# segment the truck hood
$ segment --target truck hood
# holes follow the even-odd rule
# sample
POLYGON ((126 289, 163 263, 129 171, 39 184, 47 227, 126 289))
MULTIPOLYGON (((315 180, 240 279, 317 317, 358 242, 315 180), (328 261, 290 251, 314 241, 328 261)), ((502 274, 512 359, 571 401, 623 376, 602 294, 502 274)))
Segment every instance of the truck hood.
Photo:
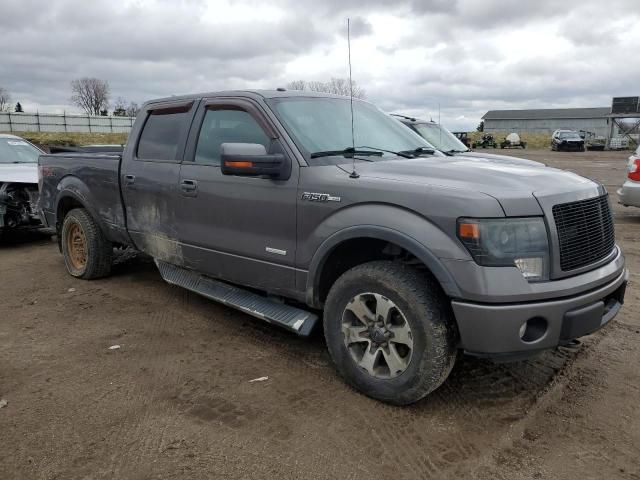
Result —
POLYGON ((546 165, 540 162, 511 156, 472 151, 460 153, 459 156, 475 158, 480 158, 500 164, 521 165, 535 167, 543 167, 546 165))
MULTIPOLYGON (((357 172, 361 178, 372 178, 383 179, 393 182, 402 182, 459 189, 484 193, 497 199, 508 216, 527 215, 540 215, 546 203, 552 199, 561 198, 586 198, 599 195, 599 184, 574 173, 550 167, 515 164, 507 160, 502 161, 494 159, 488 162, 485 158, 477 158, 465 156, 453 157, 426 157, 415 159, 369 162, 357 162, 357 172)), ((349 171, 350 166, 345 165, 345 170, 349 171)))
POLYGON ((0 163, 0 184, 5 183, 23 183, 38 184, 38 163, 8 164, 4 164, 0 163))

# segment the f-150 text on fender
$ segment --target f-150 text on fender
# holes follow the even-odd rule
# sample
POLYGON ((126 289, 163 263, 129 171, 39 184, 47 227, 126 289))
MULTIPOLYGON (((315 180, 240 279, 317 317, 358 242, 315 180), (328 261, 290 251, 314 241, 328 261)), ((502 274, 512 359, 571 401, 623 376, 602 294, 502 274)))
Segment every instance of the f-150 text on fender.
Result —
POLYGON ((142 107, 122 156, 94 154, 41 155, 41 213, 47 224, 57 229, 67 269, 72 276, 88 279, 109 275, 113 245, 130 245, 154 257, 164 279, 306 336, 322 314, 327 346, 338 371, 352 385, 371 397, 397 404, 413 403, 438 387, 448 376, 459 348, 472 355, 517 359, 556 346, 599 329, 614 317, 622 304, 627 277, 622 251, 616 246, 608 196, 603 186, 569 172, 466 157, 443 156, 419 136, 369 103, 354 100, 355 143, 352 138, 349 98, 303 92, 269 91, 233 91, 153 100, 142 107))

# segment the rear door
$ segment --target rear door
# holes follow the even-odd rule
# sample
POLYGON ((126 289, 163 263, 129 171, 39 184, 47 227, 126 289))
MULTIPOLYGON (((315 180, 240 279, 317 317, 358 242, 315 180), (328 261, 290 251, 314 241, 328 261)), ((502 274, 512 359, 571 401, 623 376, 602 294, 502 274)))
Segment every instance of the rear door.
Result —
POLYGON ((299 168, 292 154, 278 137, 276 130, 258 103, 245 98, 220 98, 203 101, 195 118, 186 155, 180 173, 180 200, 177 213, 179 232, 185 259, 192 268, 217 278, 278 293, 294 291, 295 277, 294 265, 296 241, 296 196, 299 168), (286 180, 222 175, 220 167, 220 147, 221 143, 256 143, 264 145, 268 153, 282 153, 290 156, 293 165, 290 178, 286 180))
POLYGON ((188 133, 197 105, 192 101, 187 101, 152 104, 139 114, 146 116, 136 145, 131 146, 131 151, 126 152, 127 161, 123 163, 121 174, 122 193, 127 216, 127 226, 132 239, 138 248, 156 258, 178 265, 183 264, 183 256, 178 242, 176 206, 181 200, 178 190, 180 171, 180 163, 183 157, 188 133))

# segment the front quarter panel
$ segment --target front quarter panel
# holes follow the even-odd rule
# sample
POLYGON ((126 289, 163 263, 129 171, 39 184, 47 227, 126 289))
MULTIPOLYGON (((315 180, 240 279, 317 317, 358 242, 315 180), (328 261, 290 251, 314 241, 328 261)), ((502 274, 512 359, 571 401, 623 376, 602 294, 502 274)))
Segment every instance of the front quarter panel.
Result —
POLYGON ((431 270, 450 296, 457 296, 456 283, 443 265, 442 259, 470 260, 469 254, 456 237, 457 219, 462 216, 501 217, 505 214, 496 199, 480 193, 457 189, 368 177, 352 178, 343 170, 335 166, 302 168, 298 194, 298 246, 295 265, 302 271, 308 271, 306 286, 307 290, 313 283, 322 266, 323 261, 333 248, 345 240, 360 237, 378 238, 398 244, 422 260, 431 270), (312 194, 327 195, 319 198, 312 194))

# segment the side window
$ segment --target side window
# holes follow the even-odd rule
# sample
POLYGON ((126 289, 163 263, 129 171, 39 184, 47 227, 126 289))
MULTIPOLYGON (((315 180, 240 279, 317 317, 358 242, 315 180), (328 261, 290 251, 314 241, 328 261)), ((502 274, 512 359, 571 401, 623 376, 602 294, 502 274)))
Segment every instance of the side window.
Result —
POLYGON ((187 133, 190 116, 190 106, 185 107, 165 109, 151 111, 141 133, 137 149, 137 158, 143 160, 148 160, 167 161, 176 160, 178 152, 178 148, 187 133))
POLYGON ((269 150, 271 140, 252 116, 245 111, 236 109, 208 109, 206 113, 199 134, 195 157, 195 163, 214 165, 220 165, 220 147, 222 143, 251 143, 264 145, 266 150, 269 150))

